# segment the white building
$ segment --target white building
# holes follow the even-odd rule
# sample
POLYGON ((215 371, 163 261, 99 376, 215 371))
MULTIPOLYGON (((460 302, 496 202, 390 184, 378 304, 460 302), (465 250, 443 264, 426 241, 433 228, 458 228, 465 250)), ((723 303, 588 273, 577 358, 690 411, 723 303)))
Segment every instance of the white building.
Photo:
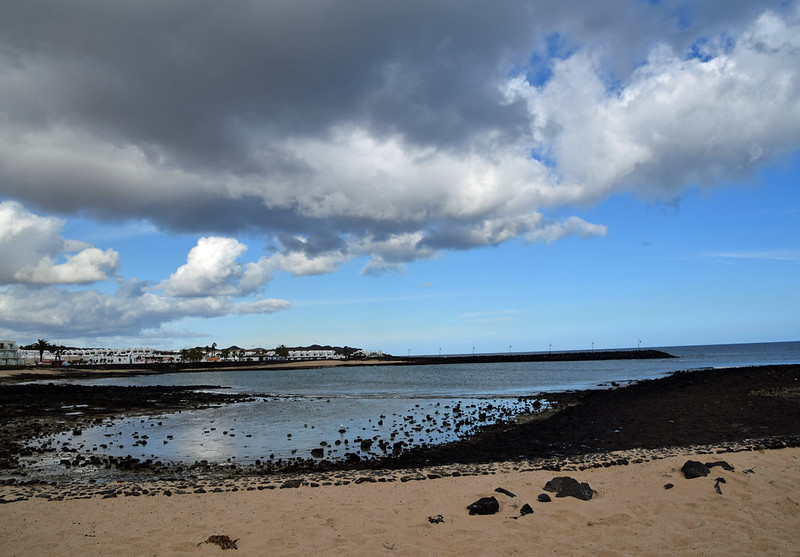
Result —
POLYGON ((21 365, 21 356, 16 341, 8 340, 0 340, 0 365, 21 365))
POLYGON ((329 349, 290 349, 288 352, 288 360, 310 360, 333 359, 340 359, 344 356, 336 354, 335 350, 329 349))
MULTIPOLYGON (((169 361, 177 361, 178 355, 166 355, 149 348, 79 348, 77 349, 66 349, 61 352, 60 359, 66 365, 82 364, 93 365, 130 365, 169 361)), ((40 353, 36 350, 20 350, 20 363, 26 365, 35 365, 40 363, 40 353)), ((46 349, 41 356, 41 364, 50 365, 57 359, 56 354, 46 349)))
POLYGON ((85 348, 83 349, 65 350, 62 354, 62 361, 70 363, 83 363, 91 365, 108 365, 141 364, 162 361, 162 357, 156 353, 153 349, 147 348, 125 348, 121 349, 107 348, 85 348))

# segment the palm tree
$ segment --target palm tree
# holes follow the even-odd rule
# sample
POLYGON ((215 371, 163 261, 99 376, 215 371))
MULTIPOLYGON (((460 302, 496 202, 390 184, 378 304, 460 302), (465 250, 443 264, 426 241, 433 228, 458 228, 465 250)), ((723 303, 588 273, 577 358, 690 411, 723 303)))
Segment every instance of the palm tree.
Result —
POLYGON ((38 339, 36 343, 32 344, 31 347, 34 350, 38 350, 40 357, 40 366, 43 362, 43 355, 44 351, 49 351, 53 348, 50 343, 43 339, 38 339))

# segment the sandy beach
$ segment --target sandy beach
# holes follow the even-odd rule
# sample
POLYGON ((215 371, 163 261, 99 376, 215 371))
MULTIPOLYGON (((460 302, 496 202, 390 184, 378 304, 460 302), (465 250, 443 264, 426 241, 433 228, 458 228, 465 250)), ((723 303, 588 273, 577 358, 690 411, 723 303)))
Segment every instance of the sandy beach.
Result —
MULTIPOLYGON (((219 492, 126 496, 77 498, 52 501, 39 497, 0 506, 3 555, 220 555, 224 550, 218 545, 202 543, 213 535, 229 535, 242 555, 589 555, 797 555, 800 533, 800 447, 772 450, 714 454, 714 450, 691 451, 664 457, 659 451, 615 453, 614 458, 646 457, 642 463, 580 470, 568 465, 560 471, 526 470, 524 462, 476 468, 475 474, 421 480, 426 470, 398 472, 382 481, 323 486, 307 476, 299 488, 258 489, 255 479, 225 483, 219 492), (558 476, 569 476, 587 484, 596 492, 590 501, 553 496, 551 502, 538 502, 546 482, 558 476), (687 459, 709 462, 725 460, 734 470, 713 467, 709 476, 686 480, 680 469, 687 459), (500 511, 493 515, 471 515, 466 507, 481 497, 496 496, 500 511), (525 503, 534 513, 521 515, 525 503), (517 497, 494 491, 503 488, 517 497)), ((6 499, 20 487, 2 486, 6 499)), ((53 486, 41 486, 41 493, 53 492, 53 486)), ((119 485, 120 492, 133 487, 119 485)))

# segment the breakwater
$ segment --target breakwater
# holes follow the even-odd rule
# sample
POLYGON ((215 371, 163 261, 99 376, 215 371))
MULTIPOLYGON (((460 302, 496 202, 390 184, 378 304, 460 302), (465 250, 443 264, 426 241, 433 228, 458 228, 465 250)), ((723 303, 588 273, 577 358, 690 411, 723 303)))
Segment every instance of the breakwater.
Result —
POLYGON ((595 351, 540 353, 484 354, 474 355, 442 356, 425 356, 419 357, 395 358, 407 365, 454 364, 477 363, 524 362, 552 362, 585 361, 630 360, 664 359, 677 357, 659 350, 648 349, 644 350, 617 350, 595 351))

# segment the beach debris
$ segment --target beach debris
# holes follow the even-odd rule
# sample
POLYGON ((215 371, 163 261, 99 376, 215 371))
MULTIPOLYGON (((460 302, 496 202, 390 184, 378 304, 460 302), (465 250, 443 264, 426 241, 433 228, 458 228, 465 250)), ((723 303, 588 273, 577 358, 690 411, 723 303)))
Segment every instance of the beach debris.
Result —
POLYGON ((709 462, 705 463, 705 466, 710 469, 714 467, 721 467, 725 470, 731 472, 735 470, 734 467, 725 461, 717 461, 713 462, 709 462))
POLYGON ((715 483, 714 487, 716 492, 722 496, 722 492, 720 487, 719 486, 720 483, 726 483, 726 482, 725 478, 719 477, 715 479, 715 483))
POLYGON ((203 544, 215 544, 220 546, 224 550, 231 549, 238 550, 236 543, 239 539, 232 539, 227 535, 211 535, 206 540, 197 544, 198 547, 203 544))
POLYGON ((470 515, 489 515, 497 513, 499 510, 499 503, 495 497, 491 496, 492 497, 484 497, 467 506, 470 515))
POLYGON ((444 519, 442 515, 440 513, 439 515, 431 516, 428 517, 429 522, 433 524, 444 523, 444 519))
POLYGON ((710 471, 706 465, 700 462, 692 460, 687 460, 682 467, 681 470, 686 479, 692 479, 709 475, 710 471))
POLYGON ((515 494, 503 488, 499 487, 495 489, 495 492, 503 494, 509 496, 507 497, 515 498, 516 496, 515 494))
POLYGON ((543 490, 556 493, 556 498, 570 497, 574 497, 578 499, 587 501, 591 499, 596 492, 586 483, 579 482, 573 478, 566 476, 557 477, 547 482, 543 490))
POLYGON ((550 496, 545 493, 541 493, 543 494, 538 495, 537 499, 538 501, 543 503, 547 503, 552 501, 550 496))

